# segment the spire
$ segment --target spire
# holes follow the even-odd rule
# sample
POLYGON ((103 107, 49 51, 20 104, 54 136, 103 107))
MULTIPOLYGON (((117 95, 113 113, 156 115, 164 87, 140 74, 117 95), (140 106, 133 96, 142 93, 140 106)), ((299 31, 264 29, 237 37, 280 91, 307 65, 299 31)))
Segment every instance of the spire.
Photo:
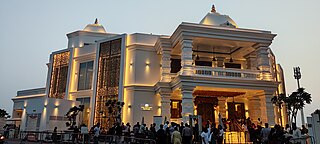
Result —
POLYGON ((94 24, 98 24, 98 19, 96 17, 94 24))
POLYGON ((212 13, 216 13, 216 10, 214 5, 213 3, 211 11, 212 13))

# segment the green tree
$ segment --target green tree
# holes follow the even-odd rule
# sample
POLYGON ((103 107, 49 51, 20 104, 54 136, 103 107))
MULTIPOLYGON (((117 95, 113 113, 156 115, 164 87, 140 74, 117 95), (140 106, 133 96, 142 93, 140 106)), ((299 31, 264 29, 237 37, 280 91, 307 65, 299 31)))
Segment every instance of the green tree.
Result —
POLYGON ((282 126, 282 118, 281 114, 282 106, 286 99, 287 98, 285 94, 279 94, 278 96, 274 96, 271 100, 272 103, 279 108, 280 112, 280 120, 282 126))
POLYGON ((79 105, 79 107, 75 106, 69 109, 69 110, 66 115, 69 121, 70 122, 66 122, 66 126, 69 127, 70 130, 74 129, 75 124, 76 126, 76 122, 77 114, 78 116, 79 112, 83 112, 84 108, 84 105, 79 105))
POLYGON ((0 118, 10 118, 10 115, 5 111, 7 110, 1 109, 0 110, 0 118))
POLYGON ((303 109, 306 104, 310 104, 312 102, 311 95, 311 94, 305 91, 305 88, 300 88, 296 90, 298 91, 293 92, 287 97, 285 98, 285 102, 287 105, 287 107, 289 115, 289 121, 292 123, 296 123, 297 112, 302 109, 303 109))

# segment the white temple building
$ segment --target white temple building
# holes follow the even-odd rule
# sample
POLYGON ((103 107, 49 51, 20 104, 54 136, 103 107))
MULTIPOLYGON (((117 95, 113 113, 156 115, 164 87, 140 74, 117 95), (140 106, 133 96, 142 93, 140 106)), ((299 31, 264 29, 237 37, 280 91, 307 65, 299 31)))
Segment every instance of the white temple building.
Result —
POLYGON ((226 120, 251 118, 253 122, 257 123, 257 119, 261 118, 262 122, 272 125, 283 123, 287 123, 286 112, 280 110, 272 104, 271 98, 276 95, 285 92, 283 71, 280 65, 276 63, 276 59, 270 46, 276 35, 270 31, 240 28, 228 15, 219 14, 214 8, 198 23, 190 23, 182 22, 171 35, 159 35, 138 33, 128 34, 117 34, 111 33, 96 21, 94 24, 89 24, 82 30, 75 31, 67 34, 68 42, 66 48, 51 53, 47 64, 48 70, 46 86, 42 88, 18 91, 16 96, 11 99, 14 101, 12 119, 19 125, 21 130, 51 130, 56 126, 60 129, 67 129, 65 115, 70 108, 82 104, 85 108, 79 116, 78 124, 85 123, 90 127, 99 121, 105 129, 110 126, 108 110, 105 104, 108 100, 124 101, 125 105, 122 110, 122 122, 134 124, 143 120, 148 125, 154 122, 154 116, 161 116, 162 120, 178 122, 189 122, 189 115, 200 115, 203 122, 209 120, 214 123, 219 123, 219 114, 226 120))

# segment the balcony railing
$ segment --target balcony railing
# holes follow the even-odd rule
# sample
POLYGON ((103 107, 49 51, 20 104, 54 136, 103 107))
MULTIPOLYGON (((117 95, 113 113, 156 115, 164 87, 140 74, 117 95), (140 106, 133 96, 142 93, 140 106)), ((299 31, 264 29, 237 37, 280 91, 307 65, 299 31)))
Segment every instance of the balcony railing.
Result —
POLYGON ((194 68, 196 77, 197 76, 202 76, 209 77, 224 78, 241 79, 260 80, 260 71, 253 70, 247 69, 237 69, 227 68, 213 67, 199 66, 195 66, 194 68))

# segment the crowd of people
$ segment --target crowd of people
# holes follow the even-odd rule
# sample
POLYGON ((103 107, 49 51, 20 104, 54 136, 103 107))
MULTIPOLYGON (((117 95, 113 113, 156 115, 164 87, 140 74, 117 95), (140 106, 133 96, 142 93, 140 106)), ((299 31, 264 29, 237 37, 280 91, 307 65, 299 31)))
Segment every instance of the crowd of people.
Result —
MULTIPOLYGON (((125 123, 120 124, 120 123, 115 124, 107 131, 100 129, 100 125, 99 123, 95 125, 89 129, 85 124, 81 125, 80 128, 76 127, 74 128, 72 138, 73 141, 77 141, 80 136, 85 142, 89 142, 89 134, 92 134, 94 143, 98 143, 99 135, 115 135, 119 138, 124 137, 130 137, 146 139, 151 139, 155 141, 160 144, 190 144, 194 143, 211 144, 221 144, 225 142, 228 136, 225 136, 225 132, 231 129, 231 124, 224 123, 217 126, 209 121, 203 125, 201 133, 197 122, 192 126, 186 123, 181 122, 180 124, 173 122, 168 122, 168 121, 164 124, 160 124, 158 128, 155 122, 148 127, 145 123, 141 124, 138 121, 132 128, 130 123, 124 124, 125 123)), ((251 122, 250 118, 241 121, 241 132, 244 133, 245 142, 251 142, 254 144, 282 144, 289 143, 292 138, 300 138, 304 135, 308 135, 308 131, 305 126, 302 126, 302 129, 298 129, 294 123, 292 125, 292 129, 288 124, 284 127, 277 125, 271 128, 268 123, 265 123, 263 127, 260 118, 255 125, 255 123, 251 122)), ((55 136, 56 131, 56 127, 52 136, 55 136)))

